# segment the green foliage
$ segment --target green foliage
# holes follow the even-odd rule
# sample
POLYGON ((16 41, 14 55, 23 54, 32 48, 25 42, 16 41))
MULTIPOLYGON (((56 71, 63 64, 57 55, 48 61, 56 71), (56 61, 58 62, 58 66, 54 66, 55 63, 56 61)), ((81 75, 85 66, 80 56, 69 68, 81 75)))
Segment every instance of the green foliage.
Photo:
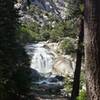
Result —
MULTIPOLYGON (((86 91, 87 90, 83 89, 83 87, 86 88, 85 85, 86 84, 84 75, 84 71, 81 72, 80 83, 80 93, 78 98, 76 99, 79 100, 86 100, 86 91)), ((65 80, 65 84, 64 87, 66 91, 66 94, 67 92, 70 96, 71 95, 73 82, 73 77, 71 76, 66 76, 65 80)))
POLYGON ((77 100, 87 100, 86 87, 85 83, 86 84, 84 73, 85 75, 84 71, 81 72, 80 83, 80 88, 79 97, 78 95, 77 100), (83 87, 84 87, 84 88, 83 89, 83 87))
POLYGON ((22 25, 19 31, 20 35, 19 36, 19 40, 20 42, 25 44, 25 43, 29 42, 33 42, 37 40, 38 40, 39 34, 37 33, 33 30, 34 28, 32 30, 33 25, 31 28, 31 26, 26 24, 27 25, 22 25))
POLYGON ((73 39, 71 38, 65 38, 61 43, 60 48, 61 48, 63 53, 67 54, 71 54, 76 52, 75 43, 73 39))
POLYGON ((85 90, 81 90, 78 97, 77 96, 77 100, 87 100, 87 95, 85 90))
POLYGON ((65 84, 64 87, 66 91, 68 94, 69 95, 71 95, 72 87, 73 78, 70 76, 66 76, 65 80, 65 84))
POLYGON ((59 22, 55 23, 55 24, 50 33, 50 39, 54 41, 60 41, 64 39, 65 37, 69 37, 76 38, 76 31, 74 27, 74 25, 72 21, 61 21, 58 23, 59 22))
POLYGON ((42 41, 45 41, 50 39, 50 34, 47 30, 47 32, 45 31, 41 33, 40 36, 42 41))
POLYGON ((53 29, 52 31, 51 29, 50 38, 53 42, 57 42, 60 41, 63 36, 62 37, 61 30, 60 32, 58 28, 58 30, 53 29))
POLYGON ((84 71, 81 72, 80 81, 81 79, 80 84, 80 91, 83 87, 84 85, 85 87, 86 82, 84 74, 85 74, 84 71))
POLYGON ((43 27, 42 29, 41 26, 38 26, 40 25, 35 22, 30 22, 32 23, 23 23, 20 28, 19 33, 19 40, 20 42, 25 44, 29 42, 37 42, 47 40, 50 38, 50 34, 48 30, 46 30, 48 29, 43 27))
POLYGON ((83 0, 67 0, 68 4, 68 8, 69 16, 72 18, 79 18, 80 15, 82 15, 84 9, 83 0))

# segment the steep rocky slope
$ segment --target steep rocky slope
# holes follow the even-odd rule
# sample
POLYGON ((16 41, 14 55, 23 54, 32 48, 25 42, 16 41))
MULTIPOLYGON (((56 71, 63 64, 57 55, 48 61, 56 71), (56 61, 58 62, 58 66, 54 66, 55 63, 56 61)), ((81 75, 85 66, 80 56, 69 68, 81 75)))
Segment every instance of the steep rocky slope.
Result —
POLYGON ((26 10, 26 9, 28 5, 32 5, 36 6, 41 10, 43 10, 53 14, 58 17, 63 19, 66 18, 67 12, 68 14, 67 9, 67 2, 64 0, 16 0, 18 1, 18 5, 21 5, 19 6, 22 10, 26 10))

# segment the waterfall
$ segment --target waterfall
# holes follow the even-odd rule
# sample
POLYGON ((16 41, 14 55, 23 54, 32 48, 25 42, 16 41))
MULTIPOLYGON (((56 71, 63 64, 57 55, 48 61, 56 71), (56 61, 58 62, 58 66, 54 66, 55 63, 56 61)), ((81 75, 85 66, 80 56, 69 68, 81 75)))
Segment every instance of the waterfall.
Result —
POLYGON ((26 51, 27 53, 31 58, 31 64, 30 66, 31 68, 36 70, 37 71, 42 75, 46 77, 50 76, 51 75, 55 75, 66 76, 66 74, 68 75, 72 75, 74 71, 75 66, 75 62, 72 61, 70 56, 66 55, 61 55, 59 56, 55 53, 57 52, 53 52, 55 47, 57 47, 52 43, 54 46, 54 47, 50 44, 45 43, 47 42, 40 42, 36 44, 29 44, 25 46, 26 51))
POLYGON ((38 43, 36 44, 30 44, 25 46, 25 48, 27 52, 31 57, 31 68, 32 68, 36 70, 40 73, 47 74, 45 73, 50 73, 52 71, 52 67, 54 63, 54 55, 53 51, 49 50, 51 49, 47 47, 43 44, 45 43, 38 43))

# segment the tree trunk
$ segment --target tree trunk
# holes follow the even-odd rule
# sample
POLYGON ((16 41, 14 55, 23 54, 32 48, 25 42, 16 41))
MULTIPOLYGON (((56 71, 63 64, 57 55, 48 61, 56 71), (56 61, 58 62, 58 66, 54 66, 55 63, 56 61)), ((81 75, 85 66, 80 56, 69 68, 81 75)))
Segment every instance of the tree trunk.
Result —
POLYGON ((77 55, 76 62, 76 66, 74 76, 73 88, 71 96, 71 100, 76 100, 76 98, 79 94, 80 78, 81 69, 81 65, 83 50, 83 45, 84 31, 84 22, 82 17, 81 19, 80 30, 78 44, 77 55))
POLYGON ((89 99, 87 100, 100 100, 100 0, 85 0, 85 14, 84 18, 85 17, 84 21, 85 25, 84 24, 85 30, 84 30, 85 32, 85 58, 86 74, 87 87, 88 97, 89 99))

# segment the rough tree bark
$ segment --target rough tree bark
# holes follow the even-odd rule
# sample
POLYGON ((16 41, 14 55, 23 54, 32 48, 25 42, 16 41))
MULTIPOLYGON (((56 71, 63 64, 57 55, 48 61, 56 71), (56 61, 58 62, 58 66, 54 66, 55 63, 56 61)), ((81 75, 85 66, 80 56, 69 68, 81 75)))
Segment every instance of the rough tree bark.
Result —
POLYGON ((76 62, 76 66, 74 76, 73 88, 71 96, 71 100, 76 100, 76 98, 79 94, 80 78, 81 69, 81 65, 83 50, 83 45, 84 31, 84 23, 83 18, 81 18, 80 29, 79 37, 78 44, 77 55, 76 62))
POLYGON ((85 30, 85 56, 86 72, 86 76, 87 86, 88 100, 100 100, 100 0, 85 0, 85 22, 84 20, 85 26, 84 25, 85 29, 84 32, 85 30))

